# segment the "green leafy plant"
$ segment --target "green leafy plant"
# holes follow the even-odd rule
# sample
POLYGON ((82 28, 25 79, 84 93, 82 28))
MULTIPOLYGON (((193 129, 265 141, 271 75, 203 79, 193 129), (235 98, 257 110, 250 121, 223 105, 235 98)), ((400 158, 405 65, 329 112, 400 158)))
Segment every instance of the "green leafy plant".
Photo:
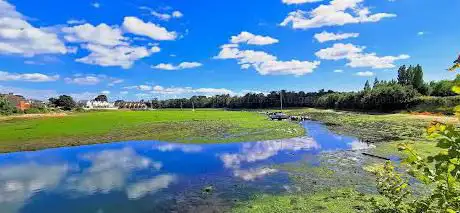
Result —
MULTIPOLYGON (((405 153, 407 157, 403 162, 408 168, 407 173, 412 177, 424 184, 430 191, 427 195, 419 197, 412 196, 408 184, 408 180, 403 178, 395 169, 391 162, 386 162, 383 168, 375 169, 374 173, 377 177, 377 188, 380 194, 388 201, 384 202, 373 199, 373 204, 375 212, 395 212, 399 213, 414 212, 444 212, 451 213, 460 212, 460 183, 459 179, 460 173, 460 131, 455 125, 436 122, 432 122, 427 129, 428 137, 436 142, 441 151, 434 155, 426 157, 419 155, 415 149, 408 143, 400 144, 399 150, 405 153)), ((455 86, 451 89, 458 94, 460 93, 460 86, 455 86)), ((460 108, 456 107, 458 113, 460 108)))

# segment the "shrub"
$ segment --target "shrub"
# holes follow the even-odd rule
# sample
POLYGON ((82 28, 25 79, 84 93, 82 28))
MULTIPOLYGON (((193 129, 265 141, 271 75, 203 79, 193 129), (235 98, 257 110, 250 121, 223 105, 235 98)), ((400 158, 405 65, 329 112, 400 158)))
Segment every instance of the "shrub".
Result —
POLYGON ((422 96, 414 99, 412 101, 410 105, 410 110, 421 112, 426 111, 433 112, 437 112, 449 114, 453 114, 454 112, 454 108, 459 105, 460 105, 460 96, 438 97, 426 96, 422 96))
POLYGON ((405 86, 398 84, 391 85, 381 85, 371 90, 365 91, 363 98, 361 100, 362 108, 370 110, 374 109, 382 111, 389 111, 407 108, 411 102, 413 98, 417 97, 417 91, 410 86, 405 86))
POLYGON ((16 112, 17 111, 15 107, 7 100, 4 98, 0 97, 0 114, 3 115, 10 115, 16 112))

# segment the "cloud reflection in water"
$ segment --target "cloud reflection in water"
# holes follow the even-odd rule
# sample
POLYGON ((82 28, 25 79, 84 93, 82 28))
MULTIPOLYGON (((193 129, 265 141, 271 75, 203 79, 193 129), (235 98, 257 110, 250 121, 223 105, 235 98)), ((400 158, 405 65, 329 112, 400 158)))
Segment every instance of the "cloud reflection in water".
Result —
POLYGON ((313 138, 305 137, 301 137, 297 138, 266 141, 264 141, 244 144, 241 151, 238 153, 226 153, 218 155, 226 168, 233 169, 233 173, 235 177, 239 177, 245 180, 253 180, 275 172, 278 170, 267 168, 256 168, 244 170, 240 169, 242 163, 251 163, 264 160, 274 156, 283 151, 294 151, 307 150, 320 149, 321 147, 313 138))

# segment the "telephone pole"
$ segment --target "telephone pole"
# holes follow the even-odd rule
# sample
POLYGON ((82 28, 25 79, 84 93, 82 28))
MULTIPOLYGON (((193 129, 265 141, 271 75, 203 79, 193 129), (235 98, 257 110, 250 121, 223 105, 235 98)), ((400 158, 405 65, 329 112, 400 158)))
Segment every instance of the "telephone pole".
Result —
POLYGON ((283 90, 280 90, 280 101, 281 105, 280 103, 281 111, 283 110, 283 97, 282 96, 283 90))

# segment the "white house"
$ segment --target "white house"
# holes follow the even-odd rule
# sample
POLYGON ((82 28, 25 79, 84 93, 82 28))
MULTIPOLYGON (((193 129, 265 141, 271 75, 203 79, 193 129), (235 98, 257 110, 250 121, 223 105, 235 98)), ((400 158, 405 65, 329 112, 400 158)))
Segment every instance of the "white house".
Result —
POLYGON ((99 101, 87 101, 85 106, 84 109, 91 110, 118 110, 118 106, 117 108, 114 103, 105 102, 99 101))

